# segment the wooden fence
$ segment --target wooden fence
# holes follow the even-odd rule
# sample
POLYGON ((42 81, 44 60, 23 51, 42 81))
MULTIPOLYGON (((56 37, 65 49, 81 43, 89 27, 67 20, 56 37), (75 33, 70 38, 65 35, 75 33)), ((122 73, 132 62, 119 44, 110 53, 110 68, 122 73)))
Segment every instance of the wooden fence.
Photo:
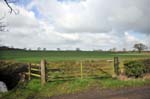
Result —
POLYGON ((47 75, 46 70, 46 61, 45 60, 41 60, 41 63, 39 64, 33 64, 29 63, 28 67, 28 71, 27 76, 28 74, 28 79, 31 80, 31 77, 36 77, 41 78, 41 85, 44 85, 46 82, 46 73, 47 75))
POLYGON ((59 65, 55 63, 55 64, 50 63, 46 63, 46 61, 42 59, 40 64, 31 64, 31 62, 28 66, 28 79, 31 80, 31 77, 37 77, 41 79, 41 85, 43 85, 48 81, 61 80, 68 80, 77 78, 77 77, 82 79, 86 77, 99 77, 101 75, 111 75, 113 74, 109 72, 113 72, 117 75, 119 75, 119 61, 118 57, 114 57, 114 60, 111 60, 103 61, 103 64, 99 64, 101 63, 98 61, 94 63, 94 61, 85 61, 73 62, 67 65, 68 62, 64 63, 63 61, 60 65, 60 62, 59 65))

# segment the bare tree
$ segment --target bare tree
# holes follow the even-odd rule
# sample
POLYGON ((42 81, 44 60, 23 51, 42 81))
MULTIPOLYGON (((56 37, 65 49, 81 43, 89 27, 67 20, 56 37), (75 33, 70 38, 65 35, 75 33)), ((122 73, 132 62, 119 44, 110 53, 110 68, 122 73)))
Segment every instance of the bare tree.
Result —
POLYGON ((46 48, 43 48, 43 51, 46 51, 46 48))
POLYGON ((76 48, 76 51, 81 51, 80 48, 76 48))
POLYGON ((62 49, 58 48, 57 47, 57 51, 60 51, 62 49))
POLYGON ((23 48, 23 50, 27 50, 27 48, 23 48))
POLYGON ((141 52, 142 51, 144 50, 147 49, 147 46, 141 43, 137 43, 139 44, 135 44, 134 47, 136 49, 139 51, 140 54, 141 52))
POLYGON ((13 13, 17 14, 19 12, 13 8, 12 7, 11 5, 10 7, 10 3, 15 3, 19 0, 4 0, 5 3, 10 10, 10 14, 13 13))
POLYGON ((113 49, 112 47, 112 52, 116 52, 117 50, 118 49, 114 47, 113 49))
POLYGON ((124 53, 125 52, 128 50, 125 48, 122 49, 124 53))
POLYGON ((40 51, 41 49, 41 47, 38 47, 37 50, 40 51))
MULTIPOLYGON (((19 12, 20 11, 16 10, 13 8, 12 7, 10 4, 11 3, 15 3, 19 0, 3 0, 8 8, 10 9, 9 13, 12 14, 13 13, 18 14, 19 12)), ((3 21, 4 17, 5 19, 5 13, 4 16, 0 17, 0 31, 6 31, 7 24, 4 22, 3 21)))

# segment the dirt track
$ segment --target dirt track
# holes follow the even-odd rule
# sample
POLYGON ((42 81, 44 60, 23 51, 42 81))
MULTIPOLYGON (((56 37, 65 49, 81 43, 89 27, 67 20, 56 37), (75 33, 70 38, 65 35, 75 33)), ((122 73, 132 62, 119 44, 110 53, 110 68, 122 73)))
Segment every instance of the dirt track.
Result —
POLYGON ((150 99, 150 86, 143 86, 145 87, 132 88, 116 89, 107 90, 109 89, 105 90, 101 90, 97 88, 93 88, 87 91, 81 93, 71 94, 69 95, 55 96, 48 98, 45 99, 150 99))

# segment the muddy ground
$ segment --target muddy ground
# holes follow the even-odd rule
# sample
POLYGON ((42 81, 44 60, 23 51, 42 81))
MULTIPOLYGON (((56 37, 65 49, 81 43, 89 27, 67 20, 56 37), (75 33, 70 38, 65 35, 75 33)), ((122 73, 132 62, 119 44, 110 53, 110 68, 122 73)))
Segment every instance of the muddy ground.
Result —
POLYGON ((145 86, 143 87, 130 88, 116 89, 108 89, 104 90, 96 88, 93 88, 87 91, 80 93, 65 95, 58 96, 48 97, 44 99, 150 99, 150 86, 145 86))

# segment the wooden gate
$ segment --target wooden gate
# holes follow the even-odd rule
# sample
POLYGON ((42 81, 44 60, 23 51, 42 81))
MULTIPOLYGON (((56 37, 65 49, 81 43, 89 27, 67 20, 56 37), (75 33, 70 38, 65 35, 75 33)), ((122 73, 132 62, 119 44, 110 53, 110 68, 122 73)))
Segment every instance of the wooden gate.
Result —
POLYGON ((31 80, 31 77, 36 77, 41 79, 41 85, 44 85, 46 82, 46 73, 47 75, 46 70, 46 61, 45 60, 41 60, 41 63, 39 64, 33 64, 29 63, 28 67, 28 71, 27 76, 28 74, 28 79, 31 80))
POLYGON ((40 64, 29 64, 28 69, 28 77, 30 81, 31 77, 37 77, 41 79, 41 85, 44 85, 47 81, 62 80, 69 80, 79 78, 83 79, 84 78, 93 78, 104 77, 109 76, 109 77, 113 75, 114 72, 117 75, 119 75, 119 59, 118 57, 114 57, 114 60, 93 60, 75 61, 57 62, 52 62, 46 63, 46 61, 42 59, 40 64))

